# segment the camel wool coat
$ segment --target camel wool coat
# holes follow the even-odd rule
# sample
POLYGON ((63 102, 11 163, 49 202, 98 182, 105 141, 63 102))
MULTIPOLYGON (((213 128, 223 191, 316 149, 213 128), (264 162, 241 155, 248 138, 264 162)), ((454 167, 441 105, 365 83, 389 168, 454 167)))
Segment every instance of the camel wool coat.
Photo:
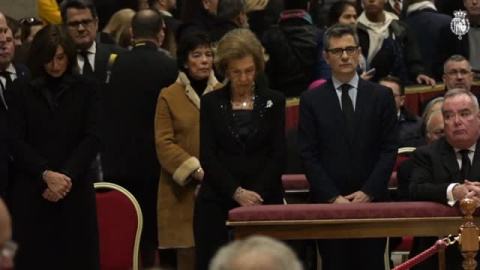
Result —
MULTIPOLYGON (((161 170, 157 205, 158 239, 160 248, 194 247, 193 226, 194 191, 198 182, 190 177, 192 173, 201 167, 199 160, 200 118, 199 114, 200 106, 200 98, 192 87, 185 73, 181 72, 176 82, 167 88, 162 90, 158 98, 155 119, 155 138, 157 155, 162 168, 161 170)), ((222 86, 211 72, 204 94, 221 87, 222 86)))

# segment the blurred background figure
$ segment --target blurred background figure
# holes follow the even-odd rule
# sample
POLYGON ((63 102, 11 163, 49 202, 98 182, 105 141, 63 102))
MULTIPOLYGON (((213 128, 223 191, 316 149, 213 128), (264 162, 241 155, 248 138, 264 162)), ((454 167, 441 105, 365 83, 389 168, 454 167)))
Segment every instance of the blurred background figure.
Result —
MULTIPOLYGON (((60 24, 62 23, 62 19, 60 9, 58 4, 56 0, 37 0, 38 16, 44 23, 45 25, 48 24, 60 24)), ((69 0, 63 0, 65 2, 69 0)))
POLYGON ((266 67, 266 73, 270 83, 270 87, 281 92, 287 97, 299 97, 301 92, 305 91, 314 79, 315 62, 319 54, 317 44, 321 31, 312 23, 312 19, 308 12, 308 0, 287 0, 285 3, 285 10, 280 16, 279 24, 267 31, 262 41, 263 44, 269 57, 266 67))
POLYGON ((177 81, 162 91, 158 99, 155 121, 155 129, 157 154, 162 167, 158 192, 158 205, 157 203, 159 245, 160 249, 176 249, 176 269, 183 270, 194 270, 195 257, 193 227, 194 190, 202 183, 204 172, 199 160, 200 142, 200 97, 222 86, 217 80, 213 72, 213 55, 208 34, 204 32, 194 32, 183 35, 179 40, 179 46, 177 50, 177 65, 180 71, 177 81))
POLYGON ((177 44, 175 38, 175 34, 181 22, 177 19, 173 17, 172 13, 176 8, 176 0, 148 0, 149 7, 156 10, 160 12, 165 23, 163 30, 164 32, 164 40, 161 47, 172 55, 176 55, 175 52, 177 44))
POLYGON ((32 75, 30 80, 15 80, 7 93, 8 112, 11 136, 10 148, 14 163, 12 199, 12 214, 14 239, 21 247, 16 258, 15 269, 99 269, 98 231, 94 190, 92 180, 86 177, 89 167, 100 147, 100 142, 97 130, 98 107, 95 83, 74 74, 75 54, 72 43, 62 25, 48 25, 37 33, 32 43, 27 62, 32 75), (49 257, 55 259, 45 260, 49 257))
MULTIPOLYGON (((357 22, 357 12, 355 6, 351 1, 338 1, 332 4, 328 14, 327 26, 329 27, 337 23, 342 24, 351 25, 355 27, 357 22)), ((317 44, 317 49, 319 53, 317 57, 315 76, 316 79, 327 79, 331 77, 331 68, 325 60, 322 53, 324 50, 324 30, 319 36, 317 44)), ((362 78, 367 80, 371 78, 373 74, 367 74, 368 69, 365 57, 361 53, 359 65, 357 68, 357 72, 362 78)))
POLYGON ((209 31, 213 43, 217 42, 226 34, 232 30, 242 28, 247 28, 249 27, 246 4, 245 0, 222 0, 218 2, 215 22, 214 22, 209 31))
POLYGON ((31 43, 36 33, 43 27, 43 23, 40 19, 33 17, 28 17, 19 20, 22 29, 21 40, 22 38, 22 43, 27 43, 25 42, 31 43))
POLYGON ((13 36, 14 44, 16 47, 22 45, 22 38, 21 40, 22 35, 22 31, 21 24, 16 20, 8 16, 6 16, 8 26, 12 32, 13 36))
POLYGON ((220 89, 204 95, 201 100, 200 119, 200 162, 205 173, 200 190, 195 203, 194 216, 194 233, 196 249, 196 270, 206 270, 217 249, 228 242, 228 229, 225 223, 230 209, 240 206, 250 206, 266 204, 283 204, 283 196, 284 192, 281 178, 286 161, 285 122, 285 98, 277 92, 270 90, 263 84, 258 82, 258 78, 263 75, 265 65, 263 47, 252 31, 245 29, 236 29, 226 34, 219 42, 215 58, 216 70, 228 78, 228 84, 220 89))
POLYGON ((131 26, 132 19, 135 14, 135 11, 131 9, 123 9, 116 12, 110 19, 105 27, 102 31, 110 36, 113 40, 115 45, 125 48, 131 48, 132 45, 131 26))
POLYGON ((288 270, 301 270, 303 269, 302 265, 292 250, 285 244, 277 240, 263 236, 254 236, 241 240, 237 240, 221 248, 214 257, 210 265, 209 270, 288 270))

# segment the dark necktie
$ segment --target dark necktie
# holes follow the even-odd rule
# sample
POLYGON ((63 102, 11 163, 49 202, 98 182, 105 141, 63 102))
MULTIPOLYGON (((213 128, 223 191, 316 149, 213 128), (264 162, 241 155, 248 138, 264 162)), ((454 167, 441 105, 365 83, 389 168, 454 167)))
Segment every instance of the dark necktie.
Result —
POLYGON ((11 76, 11 73, 7 71, 0 71, 0 77, 4 77, 6 80, 5 88, 6 87, 12 82, 11 76))
POLYGON ((351 87, 351 85, 347 84, 343 84, 342 86, 341 84, 342 93, 341 100, 343 115, 344 120, 347 131, 347 136, 350 143, 354 142, 353 141, 354 133, 354 109, 352 101, 348 93, 348 92, 351 87))
POLYGON ((83 57, 84 61, 84 64, 82 72, 83 75, 89 75, 93 74, 93 69, 88 59, 88 56, 89 52, 87 51, 82 51, 78 53, 83 57))
POLYGON ((465 149, 463 149, 458 152, 461 154, 462 160, 461 174, 464 180, 467 179, 468 181, 468 176, 471 166, 471 164, 470 159, 468 155, 470 151, 471 150, 465 149))

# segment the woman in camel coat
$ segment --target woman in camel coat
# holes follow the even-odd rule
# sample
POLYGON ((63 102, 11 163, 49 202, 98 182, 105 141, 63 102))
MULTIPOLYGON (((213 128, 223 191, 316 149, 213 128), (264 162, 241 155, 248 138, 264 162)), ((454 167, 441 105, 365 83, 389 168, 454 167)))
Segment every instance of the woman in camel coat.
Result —
POLYGON ((213 56, 208 36, 202 32, 196 32, 185 36, 180 41, 177 52, 177 62, 181 71, 176 82, 169 87, 162 90, 158 100, 155 121, 155 135, 157 155, 162 167, 159 186, 157 210, 158 214, 158 232, 160 248, 177 250, 177 269, 194 269, 194 260, 193 213, 195 190, 200 184, 203 178, 203 171, 199 162, 200 96, 221 87, 212 70, 213 56))

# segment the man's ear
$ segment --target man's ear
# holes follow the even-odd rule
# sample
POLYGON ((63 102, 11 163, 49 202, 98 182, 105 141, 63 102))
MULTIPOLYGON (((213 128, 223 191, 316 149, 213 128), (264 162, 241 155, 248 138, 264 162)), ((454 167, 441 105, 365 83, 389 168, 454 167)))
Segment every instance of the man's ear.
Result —
POLYGON ((329 60, 329 56, 327 52, 325 51, 322 52, 323 56, 323 57, 327 63, 328 64, 330 65, 329 60))
POLYGON ((405 100, 405 96, 406 95, 400 97, 401 100, 400 105, 401 106, 403 106, 405 100))

